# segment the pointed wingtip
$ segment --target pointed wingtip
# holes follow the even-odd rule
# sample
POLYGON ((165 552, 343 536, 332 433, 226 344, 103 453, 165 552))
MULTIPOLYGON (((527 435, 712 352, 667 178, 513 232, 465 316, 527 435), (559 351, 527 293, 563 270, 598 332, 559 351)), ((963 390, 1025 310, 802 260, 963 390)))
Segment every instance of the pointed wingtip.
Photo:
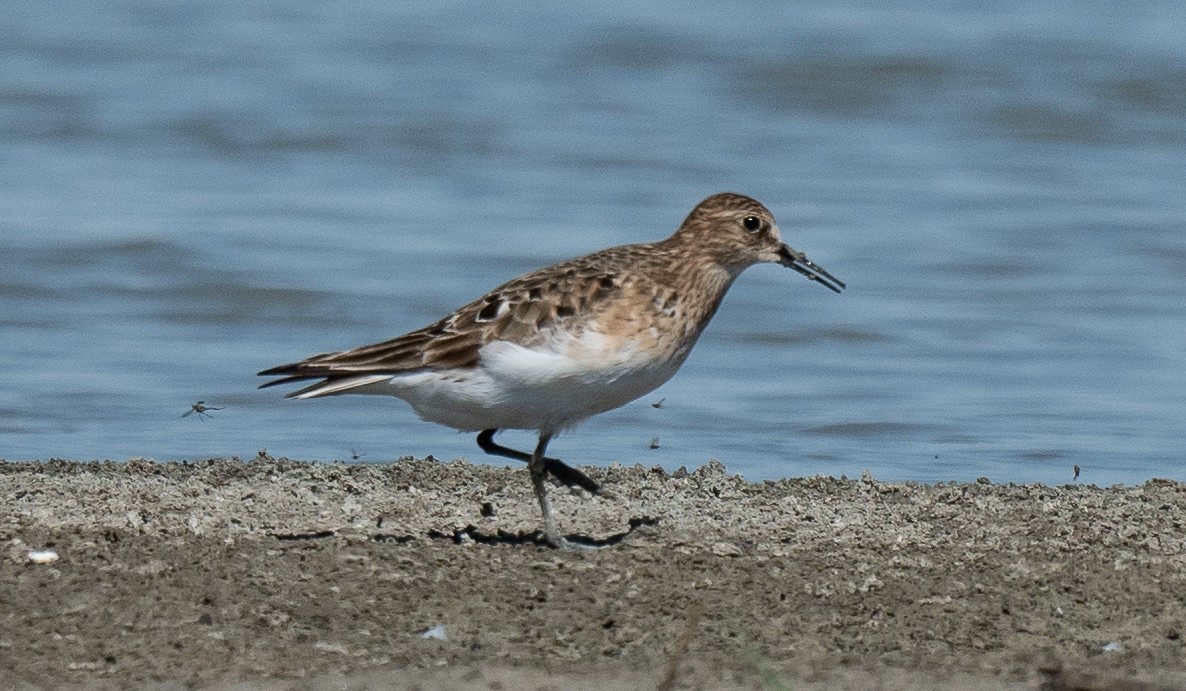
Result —
POLYGON ((319 380, 307 386, 285 394, 285 398, 307 399, 349 392, 354 389, 377 383, 391 378, 391 374, 374 374, 341 376, 324 373, 316 374, 300 374, 288 376, 262 384, 258 388, 262 389, 273 386, 298 382, 307 382, 311 380, 319 380))

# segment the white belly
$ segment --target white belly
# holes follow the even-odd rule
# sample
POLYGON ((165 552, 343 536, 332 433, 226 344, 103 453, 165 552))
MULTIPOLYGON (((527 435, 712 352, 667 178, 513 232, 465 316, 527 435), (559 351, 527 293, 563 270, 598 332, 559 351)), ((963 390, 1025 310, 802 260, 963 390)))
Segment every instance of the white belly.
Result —
POLYGON ((586 332, 579 343, 555 344, 549 348, 531 349, 500 340, 483 346, 479 363, 474 368, 426 371, 392 376, 389 380, 369 385, 354 392, 392 395, 406 400, 423 419, 468 432, 492 428, 530 429, 552 434, 597 413, 619 407, 657 388, 673 376, 688 353, 686 349, 675 358, 657 357, 629 343, 618 343, 611 349, 600 334, 586 332))

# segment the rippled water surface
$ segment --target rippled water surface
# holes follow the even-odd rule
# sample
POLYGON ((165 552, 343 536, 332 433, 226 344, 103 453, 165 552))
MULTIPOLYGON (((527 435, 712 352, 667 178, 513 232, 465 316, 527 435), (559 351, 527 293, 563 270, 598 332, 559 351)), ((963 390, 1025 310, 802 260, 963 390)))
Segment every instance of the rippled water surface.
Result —
MULTIPOLYGON (((401 401, 356 396, 295 403, 257 388, 257 370, 317 353, 383 339, 426 324, 519 272, 606 246, 665 237, 700 198, 724 189, 754 194, 775 211, 787 240, 850 284, 840 297, 775 266, 756 267, 741 278, 680 375, 649 397, 589 421, 552 444, 554 453, 575 463, 697 465, 712 457, 753 479, 822 473, 925 480, 1070 481, 1074 465, 1097 484, 1186 475, 1186 25, 1181 3, 1001 2, 953 7, 926 3, 601 3, 588 9, 495 3, 321 3, 262 0, 250 3, 69 2, 10 6, 0 34, 0 456, 8 459, 251 456, 259 449, 298 458, 386 461, 404 454, 481 457, 471 437, 419 421, 401 401), (216 408, 209 419, 179 416, 199 399, 216 408)), ((528 448, 531 435, 504 434, 503 442, 528 448)))

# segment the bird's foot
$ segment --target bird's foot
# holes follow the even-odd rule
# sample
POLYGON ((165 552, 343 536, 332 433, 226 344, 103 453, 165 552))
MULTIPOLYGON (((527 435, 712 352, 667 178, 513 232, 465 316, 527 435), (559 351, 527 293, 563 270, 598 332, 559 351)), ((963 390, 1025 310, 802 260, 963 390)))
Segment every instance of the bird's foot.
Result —
POLYGON ((589 552, 601 549, 605 545, 597 545, 581 542, 571 541, 560 535, 547 535, 545 539, 548 545, 553 548, 561 551, 570 552, 589 552))

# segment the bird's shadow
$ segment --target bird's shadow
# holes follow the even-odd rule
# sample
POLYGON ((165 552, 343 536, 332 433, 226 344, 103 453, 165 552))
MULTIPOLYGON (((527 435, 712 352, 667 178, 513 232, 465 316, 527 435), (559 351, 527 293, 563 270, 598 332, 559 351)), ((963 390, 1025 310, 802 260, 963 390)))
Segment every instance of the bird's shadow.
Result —
MULTIPOLYGON (((500 529, 488 534, 472 524, 448 533, 436 530, 429 531, 426 536, 434 540, 447 540, 459 545, 470 541, 486 545, 533 545, 550 547, 542 530, 515 533, 500 529)), ((653 517, 630 518, 628 530, 601 538, 575 534, 565 535, 564 539, 571 545, 593 549, 612 546, 621 543, 640 528, 658 525, 660 519, 653 517)), ((281 541, 305 541, 332 538, 339 534, 334 530, 295 533, 271 533, 274 538, 281 541)), ((376 533, 369 536, 370 542, 403 544, 415 541, 417 536, 410 534, 376 533)))
MULTIPOLYGON (((471 524, 447 533, 435 530, 429 531, 428 537, 435 540, 447 540, 459 545, 470 541, 486 545, 528 545, 549 546, 542 531, 514 532, 499 529, 492 533, 486 532, 471 524)), ((654 526, 659 523, 659 518, 645 516, 630 519, 626 531, 599 538, 576 534, 565 535, 564 539, 572 545, 591 548, 609 547, 620 543, 629 537, 639 528, 654 526)), ((374 541, 386 541, 406 542, 412 538, 392 535, 375 535, 370 538, 374 541)))

